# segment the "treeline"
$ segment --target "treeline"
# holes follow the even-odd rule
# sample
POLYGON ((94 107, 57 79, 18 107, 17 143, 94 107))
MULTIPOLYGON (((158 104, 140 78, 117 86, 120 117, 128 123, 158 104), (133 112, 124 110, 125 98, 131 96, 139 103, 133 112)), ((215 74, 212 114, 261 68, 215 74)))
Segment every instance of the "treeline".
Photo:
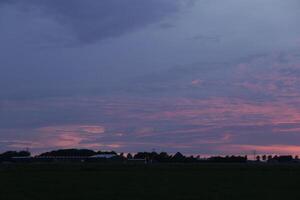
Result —
MULTIPOLYGON (((151 162, 168 163, 189 163, 210 162, 222 162, 226 163, 231 162, 242 163, 247 162, 247 156, 236 156, 216 157, 212 157, 205 159, 201 159, 200 156, 186 156, 177 151, 177 153, 173 155, 169 155, 165 152, 158 153, 154 152, 142 152, 135 154, 132 159, 146 159, 146 160, 151 162)), ((126 159, 130 159, 132 156, 128 154, 126 159)))
POLYGON ((19 151, 21 152, 14 151, 10 151, 0 154, 0 162, 9 161, 28 161, 32 162, 39 161, 95 161, 107 161, 107 160, 123 162, 131 162, 154 163, 188 163, 211 162, 235 162, 240 163, 247 162, 247 156, 237 156, 215 157, 211 157, 207 159, 201 159, 200 156, 186 156, 179 152, 173 155, 163 152, 158 153, 156 152, 139 152, 135 154, 127 153, 129 154, 119 153, 119 154, 114 151, 97 151, 86 149, 61 149, 48 152, 45 152, 35 156, 31 156, 31 153, 27 151, 19 151))
POLYGON ((139 152, 135 154, 127 153, 129 154, 119 153, 112 151, 97 151, 86 149, 59 149, 61 150, 56 150, 42 153, 35 156, 31 156, 31 153, 27 151, 8 151, 0 154, 0 162, 10 162, 19 161, 30 162, 49 161, 47 162, 56 161, 73 161, 90 162, 105 161, 128 162, 157 163, 235 163, 258 162, 280 163, 293 162, 299 162, 298 156, 295 157, 291 156, 273 156, 269 155, 257 156, 255 161, 249 161, 247 156, 217 156, 206 158, 202 158, 199 156, 186 156, 179 152, 175 154, 169 154, 165 152, 139 152))
MULTIPOLYGON (((105 156, 106 155, 114 155, 109 159, 117 160, 130 161, 134 162, 135 161, 144 161, 147 163, 187 163, 208 162, 236 162, 238 163, 247 162, 247 156, 237 156, 215 157, 211 157, 207 159, 201 159, 200 156, 186 156, 179 152, 173 155, 163 152, 158 153, 156 152, 139 152, 135 154, 128 153, 128 154, 121 153, 119 154, 114 151, 96 151, 84 149, 65 149, 61 150, 57 150, 40 154, 36 157, 42 158, 40 157, 89 157, 89 161, 100 159, 99 157, 91 158, 92 156, 101 155, 105 156)), ((101 159, 105 159, 105 157, 101 157, 101 159)))
POLYGON ((8 161, 12 159, 10 158, 26 157, 30 157, 31 155, 31 153, 27 151, 8 151, 6 152, 5 152, 1 154, 0 155, 0 161, 8 161))
POLYGON ((48 157, 63 156, 67 157, 70 156, 74 157, 75 156, 87 157, 97 155, 102 155, 109 154, 116 155, 118 154, 114 151, 95 151, 87 149, 59 149, 61 150, 56 150, 48 152, 42 153, 37 157, 48 157))
POLYGON ((256 156, 256 161, 259 162, 264 161, 262 162, 277 163, 277 162, 280 163, 295 162, 299 162, 299 157, 297 156, 294 157, 290 155, 286 155, 282 156, 274 155, 275 156, 271 155, 264 155, 260 156, 256 156))

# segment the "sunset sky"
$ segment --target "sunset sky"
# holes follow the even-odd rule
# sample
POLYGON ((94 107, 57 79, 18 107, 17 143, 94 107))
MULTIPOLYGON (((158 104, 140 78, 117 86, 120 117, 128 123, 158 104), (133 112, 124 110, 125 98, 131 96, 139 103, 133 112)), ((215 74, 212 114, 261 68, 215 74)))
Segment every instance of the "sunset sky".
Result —
POLYGON ((30 149, 32 153, 61 148, 88 148, 98 150, 114 150, 120 152, 153 151, 182 152, 188 154, 214 155, 221 154, 251 154, 255 149, 258 153, 279 154, 300 154, 300 0, 71 0, 0 0, 0 151, 30 149))

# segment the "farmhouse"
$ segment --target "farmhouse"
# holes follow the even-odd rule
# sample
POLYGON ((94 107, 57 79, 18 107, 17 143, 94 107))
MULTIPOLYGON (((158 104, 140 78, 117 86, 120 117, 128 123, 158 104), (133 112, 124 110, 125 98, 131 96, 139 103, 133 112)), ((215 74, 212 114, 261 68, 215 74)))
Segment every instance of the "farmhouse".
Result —
POLYGON ((91 156, 89 158, 93 159, 93 158, 97 159, 97 158, 101 159, 102 158, 108 159, 118 156, 115 154, 99 154, 91 156))

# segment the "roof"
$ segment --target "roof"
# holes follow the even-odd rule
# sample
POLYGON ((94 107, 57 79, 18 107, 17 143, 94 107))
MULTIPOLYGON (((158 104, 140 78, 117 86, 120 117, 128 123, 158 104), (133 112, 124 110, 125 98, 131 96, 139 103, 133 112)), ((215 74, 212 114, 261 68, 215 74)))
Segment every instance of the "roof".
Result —
POLYGON ((90 156, 90 158, 111 158, 116 156, 116 154, 96 154, 98 155, 90 156))

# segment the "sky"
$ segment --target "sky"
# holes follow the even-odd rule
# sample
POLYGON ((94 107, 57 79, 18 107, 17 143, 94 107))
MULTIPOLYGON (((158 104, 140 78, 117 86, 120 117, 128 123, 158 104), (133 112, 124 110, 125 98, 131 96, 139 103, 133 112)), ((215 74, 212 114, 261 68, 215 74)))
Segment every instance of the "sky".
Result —
POLYGON ((35 153, 62 148, 88 148, 98 150, 114 150, 119 152, 160 151, 207 155, 250 154, 254 151, 263 154, 300 154, 300 2, 296 0, 107 0, 74 0, 70 1, 54 0, 0 0, 0 151, 29 149, 35 153))

